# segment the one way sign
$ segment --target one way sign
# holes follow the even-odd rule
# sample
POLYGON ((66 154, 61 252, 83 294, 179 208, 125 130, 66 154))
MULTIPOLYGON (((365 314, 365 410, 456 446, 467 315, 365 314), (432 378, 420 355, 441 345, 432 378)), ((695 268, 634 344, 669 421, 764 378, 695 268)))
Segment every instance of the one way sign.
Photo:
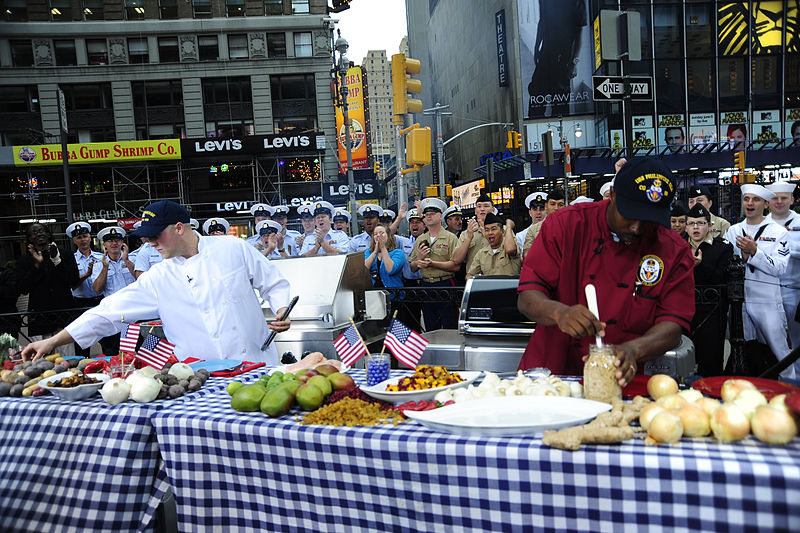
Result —
POLYGON ((621 100, 626 96, 630 96, 631 100, 644 100, 649 101, 653 100, 653 93, 652 91, 653 81, 651 77, 632 77, 610 76, 593 76, 593 98, 595 101, 602 100, 621 100), (626 91, 626 79, 628 87, 626 91))

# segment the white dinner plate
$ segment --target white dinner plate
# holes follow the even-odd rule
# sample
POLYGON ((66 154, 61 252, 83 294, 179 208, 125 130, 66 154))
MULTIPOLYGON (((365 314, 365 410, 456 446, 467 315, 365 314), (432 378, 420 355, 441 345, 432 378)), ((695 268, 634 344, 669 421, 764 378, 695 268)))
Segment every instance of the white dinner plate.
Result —
POLYGON ((397 384, 403 376, 391 378, 375 385, 368 387, 361 387, 361 390, 371 397, 397 405, 411 401, 432 400, 438 392, 449 389, 453 389, 467 386, 482 375, 482 371, 458 371, 453 373, 461 376, 465 380, 460 382, 435 388, 412 391, 408 391, 390 392, 386 390, 387 386, 391 384, 397 384))
POLYGON ((495 436, 516 436, 522 435, 541 436, 546 429, 558 429, 585 423, 593 419, 599 414, 612 409, 610 404, 578 398, 549 396, 502 396, 458 403, 427 411, 404 411, 405 416, 427 427, 439 431, 464 435, 495 436))

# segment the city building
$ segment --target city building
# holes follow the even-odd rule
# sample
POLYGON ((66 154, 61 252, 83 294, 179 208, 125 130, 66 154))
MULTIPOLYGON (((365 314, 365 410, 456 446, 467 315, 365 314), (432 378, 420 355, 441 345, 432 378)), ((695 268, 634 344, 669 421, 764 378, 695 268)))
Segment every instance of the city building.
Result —
POLYGON ((386 50, 370 50, 363 60, 363 66, 368 76, 370 107, 370 113, 372 153, 376 161, 380 162, 381 168, 385 168, 391 159, 395 158, 395 134, 392 122, 392 95, 391 62, 387 58, 386 50))
MULTIPOLYGON (((725 185, 737 179, 732 152, 745 149, 748 169, 757 171, 759 180, 785 179, 798 173, 800 128, 800 35, 796 2, 742 2, 626 0, 599 0, 571 2, 547 2, 536 0, 495 0, 484 2, 461 2, 457 0, 406 0, 410 55, 422 61, 423 106, 450 105, 451 116, 443 116, 443 136, 445 140, 481 123, 504 122, 524 136, 522 149, 507 148, 508 134, 502 126, 479 128, 456 139, 445 147, 445 166, 448 182, 459 186, 483 178, 485 187, 496 192, 511 214, 525 211, 519 208, 531 185, 548 176, 564 178, 565 145, 572 148, 571 194, 595 194, 599 185, 613 174, 613 161, 622 155, 627 136, 636 154, 663 158, 678 174, 681 189, 700 183, 711 187, 719 208, 739 205, 725 185), (640 60, 622 62, 604 58, 596 43, 601 37, 600 11, 605 10, 636 12, 640 18, 640 60), (647 94, 639 93, 631 103, 627 125, 621 100, 614 100, 605 88, 594 92, 593 76, 608 78, 625 74, 644 77, 647 94), (547 169, 542 162, 542 134, 551 131, 557 162, 547 169)), ((432 116, 414 116, 414 121, 436 128, 432 116)), ((431 174, 429 168, 422 173, 422 186, 430 182, 431 174)))
POLYGON ((69 173, 72 210, 76 219, 93 220, 98 227, 139 216, 143 206, 154 199, 170 198, 187 205, 196 219, 225 216, 239 234, 246 231, 251 218, 248 209, 253 202, 300 204, 302 200, 322 198, 323 181, 337 181, 336 132, 330 87, 332 23, 327 17, 327 0, 34 0, 26 2, 4 2, 3 29, 0 39, 0 207, 1 261, 14 256, 22 220, 52 220, 56 234, 66 226, 65 188, 60 149, 59 89, 64 95, 67 141, 71 143, 69 173))

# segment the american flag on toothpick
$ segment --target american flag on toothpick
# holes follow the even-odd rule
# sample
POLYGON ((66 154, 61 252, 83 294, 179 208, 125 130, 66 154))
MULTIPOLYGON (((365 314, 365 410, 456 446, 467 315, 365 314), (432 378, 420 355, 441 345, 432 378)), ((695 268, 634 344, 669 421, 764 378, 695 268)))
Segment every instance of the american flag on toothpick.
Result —
POLYGON ((415 368, 421 357, 428 343, 422 336, 409 328, 401 322, 393 318, 391 322, 390 327, 385 339, 384 344, 395 356, 400 362, 411 368, 415 368))
POLYGON ((120 350, 131 353, 135 353, 137 344, 139 339, 140 329, 140 325, 135 323, 133 324, 124 323, 122 329, 120 339, 120 350))
POLYGON ((367 348, 356 329, 352 323, 334 342, 334 347, 341 360, 347 367, 351 367, 355 361, 356 361, 367 352, 367 348))
POLYGON ((174 345, 165 340, 160 338, 150 332, 147 336, 138 352, 137 357, 141 362, 160 370, 165 366, 174 350, 174 345))

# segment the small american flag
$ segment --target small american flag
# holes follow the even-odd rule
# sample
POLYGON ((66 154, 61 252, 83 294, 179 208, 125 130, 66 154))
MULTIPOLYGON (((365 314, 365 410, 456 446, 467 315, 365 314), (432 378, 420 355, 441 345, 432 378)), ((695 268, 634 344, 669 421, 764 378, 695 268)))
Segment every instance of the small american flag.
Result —
POLYGON ((122 328, 120 340, 120 350, 131 353, 136 353, 136 346, 139 339, 140 329, 140 325, 135 323, 131 324, 125 323, 122 328))
POLYGON ((415 368, 428 343, 428 341, 396 319, 392 319, 389 330, 385 339, 384 344, 395 356, 402 363, 411 368, 415 368))
POLYGON ((342 362, 349 367, 363 355, 366 353, 367 349, 354 326, 350 325, 334 342, 334 347, 342 362))
POLYGON ((171 355, 174 345, 150 333, 145 339, 138 353, 137 358, 144 363, 160 370, 165 366, 171 355))

